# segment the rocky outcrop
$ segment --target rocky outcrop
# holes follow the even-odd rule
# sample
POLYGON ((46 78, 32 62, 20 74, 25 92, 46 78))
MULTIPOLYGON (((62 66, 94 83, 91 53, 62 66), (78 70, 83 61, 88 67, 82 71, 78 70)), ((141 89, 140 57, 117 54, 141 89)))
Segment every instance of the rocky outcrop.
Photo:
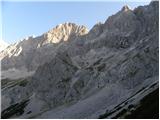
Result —
POLYGON ((47 42, 51 42, 50 41, 54 43, 58 43, 62 41, 66 41, 75 39, 75 37, 83 35, 88 33, 88 31, 86 27, 84 26, 77 26, 76 24, 72 23, 64 23, 66 24, 61 24, 57 26, 53 29, 48 32, 47 35, 47 42))
MULTIPOLYGON (((136 109, 139 110, 139 102, 144 100, 149 95, 158 89, 158 78, 159 74, 158 49, 159 49, 158 42, 159 37, 158 34, 159 31, 158 26, 158 1, 154 1, 146 6, 141 6, 132 11, 129 7, 125 6, 117 13, 108 18, 105 23, 98 23, 86 34, 84 27, 78 27, 72 31, 73 25, 66 24, 57 26, 56 28, 49 32, 47 40, 54 41, 56 47, 50 47, 45 41, 41 42, 40 50, 46 46, 46 49, 53 50, 52 57, 42 64, 37 65, 37 70, 31 77, 27 79, 28 82, 25 87, 17 85, 10 89, 4 89, 2 93, 9 98, 8 92, 11 94, 11 89, 14 89, 20 97, 18 99, 12 95, 12 104, 18 101, 30 99, 29 103, 25 108, 23 113, 19 118, 96 118, 125 118, 129 113, 136 112, 136 109), (57 35, 57 30, 62 31, 57 35), (64 42, 67 38, 69 42, 64 42), (68 31, 63 30, 67 27, 68 31), (131 108, 135 109, 132 112, 131 108), (80 31, 75 33, 76 30, 80 31)), ((50 52, 44 57, 48 59, 50 52)))
POLYGON ((8 44, 1 40, 0 43, 0 52, 5 49, 8 45, 8 44))
POLYGON ((12 45, 11 45, 6 49, 0 53, 0 57, 2 65, 2 70, 7 70, 12 68, 21 69, 25 68, 29 70, 27 71, 32 71, 37 69, 38 66, 43 64, 46 62, 51 60, 55 54, 56 50, 60 45, 61 47, 61 42, 67 41, 71 41, 82 35, 84 35, 88 32, 87 31, 86 27, 82 26, 79 26, 73 23, 66 23, 56 26, 56 27, 40 36, 34 38, 33 36, 26 38, 23 40, 12 45))
POLYGON ((44 65, 39 67, 35 75, 36 76, 33 76, 31 85, 33 90, 34 91, 36 92, 36 96, 40 99, 44 101, 48 104, 48 107, 54 107, 60 105, 64 102, 65 97, 70 86, 71 82, 70 80, 76 71, 77 69, 77 67, 73 65, 71 60, 67 53, 65 52, 61 53, 57 53, 54 59, 49 62, 50 63, 45 63, 44 65), (43 76, 40 78, 38 77, 43 76), (45 79, 45 84, 44 82, 45 79), (38 82, 39 84, 36 83, 38 82), (43 72, 42 70, 43 68, 43 72), (47 97, 44 97, 45 96, 47 97))

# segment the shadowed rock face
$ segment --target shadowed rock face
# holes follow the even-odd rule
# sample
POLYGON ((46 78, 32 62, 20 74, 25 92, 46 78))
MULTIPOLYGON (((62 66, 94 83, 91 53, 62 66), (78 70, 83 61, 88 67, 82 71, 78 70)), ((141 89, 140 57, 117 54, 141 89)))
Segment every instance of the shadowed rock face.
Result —
MULTIPOLYGON (((155 1, 146 6, 141 6, 133 10, 132 10, 125 6, 117 13, 108 18, 105 23, 97 23, 87 34, 85 27, 81 27, 68 23, 58 26, 43 36, 44 38, 37 41, 38 37, 30 41, 33 42, 34 40, 39 47, 35 49, 35 54, 38 54, 38 58, 31 56, 32 62, 28 63, 29 67, 27 68, 33 68, 36 66, 36 72, 28 80, 28 84, 24 87, 20 87, 14 86, 8 89, 4 89, 1 94, 8 98, 6 99, 12 98, 12 104, 19 101, 30 98, 29 104, 25 107, 24 114, 19 117, 25 118, 97 118, 101 117, 106 118, 120 118, 126 116, 130 116, 134 117, 136 115, 126 115, 127 111, 126 107, 131 107, 134 103, 134 109, 139 110, 138 105, 139 101, 145 99, 147 95, 158 89, 158 78, 159 74, 158 61, 158 48, 159 50, 158 41, 158 31, 159 33, 158 24, 159 17, 158 8, 159 2, 155 1), (17 99, 16 95, 11 95, 12 89, 21 96, 17 99), (34 65, 34 64, 39 60, 38 64, 34 65), (69 42, 62 42, 67 40, 69 42), (30 114, 27 114, 30 110, 30 114)), ((6 60, 2 59, 2 69, 4 64, 6 60)), ((24 60, 29 59, 28 54, 26 58, 22 57, 24 60)), ((14 60, 20 59, 19 54, 14 60)), ((27 51, 33 49, 26 47, 27 51)), ((9 60, 14 58, 11 57, 6 59, 9 60)), ((135 114, 136 110, 132 112, 135 114)))

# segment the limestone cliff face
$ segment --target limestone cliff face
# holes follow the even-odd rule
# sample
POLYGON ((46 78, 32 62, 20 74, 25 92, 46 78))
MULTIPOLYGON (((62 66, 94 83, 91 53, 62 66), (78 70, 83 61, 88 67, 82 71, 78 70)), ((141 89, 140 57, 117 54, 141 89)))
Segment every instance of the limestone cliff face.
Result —
POLYGON ((8 45, 8 44, 1 40, 0 43, 0 52, 5 49, 8 45))
POLYGON ((51 59, 54 54, 56 50, 61 44, 61 42, 70 41, 74 40, 75 38, 79 36, 84 35, 88 32, 87 31, 86 27, 82 26, 79 26, 73 23, 66 23, 56 26, 56 27, 40 36, 36 37, 35 38, 31 36, 21 41, 9 46, 9 47, 0 53, 0 57, 2 64, 2 70, 6 70, 8 69, 15 68, 20 69, 25 68, 29 70, 36 70, 38 66, 43 64, 51 59))
POLYGON ((86 27, 84 26, 77 26, 76 24, 72 23, 64 23, 66 24, 61 24, 57 26, 55 26, 57 27, 51 30, 47 33, 47 42, 58 43, 62 41, 66 41, 70 40, 75 39, 75 37, 83 35, 88 33, 88 31, 86 27))
MULTIPOLYGON (((48 59, 42 63, 42 61, 38 62, 35 73, 27 80, 28 82, 25 87, 16 86, 11 89, 4 89, 2 93, 9 102, 10 97, 12 100, 12 104, 24 100, 31 99, 25 109, 24 113, 19 117, 26 118, 33 116, 40 118, 125 118, 125 114, 129 114, 136 109, 139 102, 147 95, 151 93, 158 88, 158 63, 158 48, 159 50, 158 41, 158 31, 159 33, 158 24, 158 2, 155 1, 146 6, 141 6, 133 10, 129 9, 129 7, 125 6, 117 13, 111 16, 103 23, 97 23, 88 33, 85 27, 67 23, 63 25, 58 26, 43 36, 40 43, 36 38, 37 45, 40 44, 36 50, 35 54, 42 58, 48 59), (13 88, 20 97, 17 99, 16 95, 11 95, 13 88)), ((33 66, 33 61, 36 57, 31 56, 30 59, 33 59, 29 66, 33 66)), ((5 65, 2 60, 2 66, 5 65)), ((13 57, 7 59, 9 60, 13 57)))

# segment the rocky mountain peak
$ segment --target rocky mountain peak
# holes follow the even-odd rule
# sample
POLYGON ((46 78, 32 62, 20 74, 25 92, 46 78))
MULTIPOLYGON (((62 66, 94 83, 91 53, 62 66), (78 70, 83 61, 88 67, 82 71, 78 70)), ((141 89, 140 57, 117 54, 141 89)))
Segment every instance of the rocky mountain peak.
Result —
POLYGON ((156 7, 158 6, 158 2, 160 1, 155 0, 151 0, 150 5, 156 7))
POLYGON ((8 44, 1 40, 0 41, 0 51, 4 50, 8 45, 8 44))
POLYGON ((104 29, 105 31, 109 31, 115 33, 126 33, 128 34, 129 32, 138 31, 136 30, 140 28, 138 28, 139 26, 139 21, 138 21, 136 16, 132 10, 126 5, 120 10, 120 11, 113 15, 108 18, 104 24, 104 29))
POLYGON ((100 35, 103 31, 103 23, 101 22, 99 22, 95 24, 89 32, 88 37, 88 39, 92 39, 95 38, 100 35))
POLYGON ((47 32, 47 41, 50 42, 54 43, 58 43, 62 41, 68 41, 68 39, 71 39, 73 37, 87 34, 88 33, 88 29, 84 26, 76 25, 75 23, 71 23, 67 22, 66 23, 57 25, 56 27, 47 32))
POLYGON ((30 37, 8 47, 0 53, 2 72, 2 77, 1 81, 2 85, 2 118, 27 118, 60 119, 65 118, 76 119, 91 118, 89 119, 102 118, 108 119, 115 118, 135 118, 158 118, 158 102, 159 76, 159 58, 159 37, 158 30, 159 2, 152 2, 148 5, 144 6, 140 6, 133 10, 130 10, 128 6, 124 6, 121 10, 107 19, 105 23, 99 23, 93 26, 89 33, 86 27, 77 25, 73 23, 67 23, 61 24, 40 36, 34 38, 30 37), (145 113, 150 113, 149 115, 145 113))
POLYGON ((128 5, 124 5, 121 10, 122 11, 127 11, 131 10, 128 5))

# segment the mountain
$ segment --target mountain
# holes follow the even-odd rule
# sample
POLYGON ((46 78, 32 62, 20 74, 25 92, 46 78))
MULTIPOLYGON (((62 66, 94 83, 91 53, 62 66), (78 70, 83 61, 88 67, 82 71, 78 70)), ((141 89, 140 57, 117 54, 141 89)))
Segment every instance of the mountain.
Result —
POLYGON ((16 43, 11 45, 4 50, 5 51, 0 52, 0 57, 2 65, 1 64, 2 74, 2 78, 16 78, 17 80, 17 77, 26 77, 32 75, 38 67, 46 62, 50 61, 54 56, 57 50, 64 42, 68 42, 73 40, 77 38, 78 36, 85 35, 88 31, 86 27, 77 25, 73 23, 65 23, 63 24, 57 25, 56 27, 41 35, 42 36, 35 37, 31 36, 24 39, 19 42, 16 43))
POLYGON ((8 44, 1 40, 0 43, 0 51, 4 50, 8 45, 8 44))
POLYGON ((158 94, 159 85, 158 81, 159 77, 159 56, 158 48, 159 30, 158 26, 159 22, 159 1, 152 1, 149 5, 137 7, 132 11, 128 6, 124 6, 119 12, 109 17, 104 23, 98 23, 89 31, 83 26, 79 26, 72 23, 67 23, 59 25, 41 36, 34 38, 29 38, 20 42, 10 46, 0 53, 2 61, 2 72, 6 72, 12 68, 22 71, 25 67, 27 73, 32 72, 32 74, 21 77, 15 79, 7 77, 2 80, 2 118, 71 118, 138 118, 158 118, 158 94))

